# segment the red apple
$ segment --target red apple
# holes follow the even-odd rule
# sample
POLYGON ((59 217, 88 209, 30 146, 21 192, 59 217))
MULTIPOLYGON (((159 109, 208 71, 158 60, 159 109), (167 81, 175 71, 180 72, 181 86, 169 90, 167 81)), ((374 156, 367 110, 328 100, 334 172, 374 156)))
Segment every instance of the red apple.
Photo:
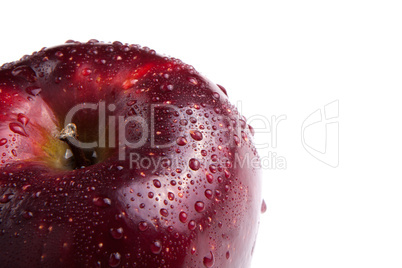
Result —
POLYGON ((249 268, 258 229, 261 204, 259 159, 252 141, 252 129, 229 101, 225 89, 212 83, 189 66, 176 59, 162 56, 147 48, 119 43, 107 44, 92 40, 87 43, 69 41, 63 45, 39 51, 16 62, 3 65, 0 71, 0 267, 230 267, 249 268))

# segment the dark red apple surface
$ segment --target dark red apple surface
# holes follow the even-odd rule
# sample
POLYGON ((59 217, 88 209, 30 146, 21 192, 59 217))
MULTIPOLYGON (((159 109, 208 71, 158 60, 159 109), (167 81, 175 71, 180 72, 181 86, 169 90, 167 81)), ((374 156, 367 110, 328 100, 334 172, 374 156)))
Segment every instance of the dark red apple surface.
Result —
POLYGON ((0 71, 0 267, 219 267, 242 268, 249 267, 256 239, 261 205, 261 182, 258 156, 252 141, 253 130, 229 102, 225 89, 210 82, 189 66, 176 59, 162 56, 147 48, 119 43, 107 44, 92 40, 87 43, 70 41, 60 46, 41 50, 16 62, 3 65, 0 71))

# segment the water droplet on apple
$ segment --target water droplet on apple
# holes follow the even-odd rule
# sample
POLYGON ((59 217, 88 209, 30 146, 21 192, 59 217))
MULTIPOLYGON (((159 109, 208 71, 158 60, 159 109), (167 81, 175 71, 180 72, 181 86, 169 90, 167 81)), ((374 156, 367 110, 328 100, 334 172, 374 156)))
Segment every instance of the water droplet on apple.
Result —
POLYGON ((187 144, 187 141, 185 137, 179 137, 176 141, 176 142, 179 146, 183 146, 187 144))
POLYGON ((194 204, 196 205, 194 206, 196 211, 199 212, 200 212, 204 211, 205 207, 205 206, 204 202, 200 201, 198 201, 194 204))
POLYGON ((213 96, 214 98, 218 100, 220 97, 219 93, 215 92, 214 91, 213 96))
POLYGON ((188 121, 186 119, 182 119, 179 121, 180 125, 184 126, 188 124, 188 121))
POLYGON ((179 218, 182 223, 185 223, 187 221, 188 217, 187 213, 183 211, 181 213, 180 211, 179 218))
POLYGON ((153 179, 153 183, 156 188, 160 188, 161 186, 161 182, 159 180, 155 179, 154 181, 153 179))
POLYGON ((236 146, 240 146, 241 144, 240 138, 236 135, 232 136, 234 137, 234 141, 236 145, 236 146))
POLYGON ((192 220, 188 223, 188 227, 191 231, 195 230, 196 226, 196 224, 194 220, 192 220))
POLYGON ((226 253, 226 259, 229 259, 230 257, 230 252, 228 250, 226 253))
POLYGON ((161 162, 163 167, 168 168, 166 167, 170 167, 172 163, 170 159, 164 158, 161 162))
POLYGON ((193 139, 197 141, 201 141, 203 138, 203 136, 201 132, 196 130, 194 131, 190 131, 190 134, 193 139))
POLYGON ((215 154, 214 153, 211 157, 211 159, 213 162, 217 162, 218 160, 218 156, 215 154))
POLYGON ((208 189, 206 190, 205 191, 205 195, 208 199, 212 199, 213 195, 213 194, 212 190, 208 189))
POLYGON ((110 207, 112 203, 111 199, 107 198, 99 197, 94 197, 93 200, 93 202, 96 206, 106 208, 106 207, 110 207))
POLYGON ((250 125, 248 125, 248 127, 252 136, 254 136, 255 132, 253 127, 250 125))
POLYGON ((65 55, 60 51, 57 51, 55 54, 56 57, 61 58, 65 55))
POLYGON ((206 178, 209 183, 212 183, 213 181, 213 175, 209 173, 207 173, 206 178))
POLYGON ((108 261, 109 265, 109 266, 114 267, 118 267, 120 265, 121 261, 121 257, 120 253, 116 252, 111 254, 110 253, 109 262, 108 261))
POLYGON ((141 221, 138 225, 139 230, 142 232, 146 231, 149 227, 147 222, 143 221, 141 221))
POLYGON ((212 173, 216 173, 217 172, 217 168, 216 165, 212 164, 209 166, 210 173, 211 172, 212 173))
POLYGON ((167 217, 169 214, 167 209, 162 208, 161 210, 160 208, 160 213, 163 217, 167 217))
POLYGON ((31 219, 33 217, 33 213, 32 212, 27 210, 28 211, 24 211, 23 213, 23 217, 26 219, 31 219))
POLYGON ((189 166, 192 170, 197 171, 200 167, 200 162, 196 159, 192 158, 191 160, 190 158, 189 165, 189 166))
POLYGON ((22 125, 26 126, 29 122, 29 118, 25 115, 21 113, 19 113, 17 119, 22 125))
POLYGON ((244 129, 246 128, 247 124, 245 120, 241 119, 239 119, 241 128, 244 129))
POLYGON ((155 254, 159 254, 162 250, 162 243, 158 240, 154 240, 156 241, 152 242, 151 246, 150 249, 151 247, 151 252, 155 254))
POLYGON ((214 266, 214 262, 215 262, 213 253, 210 251, 208 255, 203 258, 203 262, 204 266, 210 268, 214 266))
POLYGON ((10 123, 9 126, 10 130, 15 133, 27 137, 29 136, 26 132, 24 128, 18 123, 10 123))
POLYGON ((168 199, 171 201, 173 201, 175 196, 174 193, 170 192, 168 192, 168 199))
POLYGON ((31 86, 27 88, 26 87, 26 92, 30 95, 35 96, 39 95, 42 90, 40 87, 35 86, 31 86))
POLYGON ((12 149, 11 152, 14 157, 17 157, 17 153, 15 149, 12 149))
POLYGON ((7 203, 12 199, 14 195, 10 193, 11 194, 6 194, 2 195, 0 199, 0 203, 7 203))
POLYGON ((267 209, 267 206, 265 200, 262 201, 261 209, 261 213, 265 213, 267 209))
POLYGON ((149 191, 148 196, 151 200, 154 196, 154 193, 153 192, 150 192, 149 191))
POLYGON ((112 228, 111 227, 110 232, 113 238, 116 239, 121 239, 123 236, 123 228, 121 227, 116 229, 112 228))
POLYGON ((247 142, 248 140, 247 134, 243 131, 242 130, 241 135, 243 139, 243 140, 247 142))
POLYGON ((191 84, 196 85, 198 84, 198 80, 195 78, 190 76, 190 77, 187 78, 187 79, 191 84))
POLYGON ((81 72, 82 75, 85 76, 89 76, 92 72, 92 70, 88 68, 84 68, 81 72))
POLYGON ((228 94, 227 93, 227 90, 222 86, 218 84, 217 85, 227 97, 228 94))
POLYGON ((35 71, 30 67, 25 65, 20 65, 22 66, 19 66, 12 71, 12 75, 18 77, 22 78, 28 82, 35 82, 37 79, 35 71))
POLYGON ((2 146, 6 144, 7 143, 7 139, 3 138, 1 139, 0 140, 0 146, 2 146))

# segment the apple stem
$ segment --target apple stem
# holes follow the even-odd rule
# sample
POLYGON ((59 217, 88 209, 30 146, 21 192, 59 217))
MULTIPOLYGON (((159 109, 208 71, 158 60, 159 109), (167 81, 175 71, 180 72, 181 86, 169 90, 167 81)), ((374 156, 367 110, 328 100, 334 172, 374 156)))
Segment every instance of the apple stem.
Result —
POLYGON ((77 128, 75 124, 74 123, 70 123, 66 125, 66 126, 60 133, 58 138, 62 141, 68 144, 75 160, 76 167, 81 168, 81 167, 85 167, 91 165, 91 161, 86 158, 85 154, 83 149, 79 147, 79 142, 77 139, 77 128))

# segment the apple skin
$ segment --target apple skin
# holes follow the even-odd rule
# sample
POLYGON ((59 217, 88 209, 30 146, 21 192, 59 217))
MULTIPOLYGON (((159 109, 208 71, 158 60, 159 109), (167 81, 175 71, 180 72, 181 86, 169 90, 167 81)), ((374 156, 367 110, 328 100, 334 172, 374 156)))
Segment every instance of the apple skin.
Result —
MULTIPOLYGON (((63 45, 42 50, 15 62, 3 65, 0 72, 0 262, 3 267, 249 267, 258 231, 261 203, 261 172, 255 165, 259 157, 253 144, 252 129, 229 102, 224 88, 213 84, 189 66, 176 59, 162 56, 147 48, 119 43, 107 44, 92 40, 87 43, 69 41, 63 45), (57 138, 57 134, 63 129, 67 113, 79 103, 101 103, 114 109, 106 109, 108 123, 103 131, 107 140, 104 145, 92 149, 97 155, 92 165, 81 168, 71 168, 64 156, 68 146, 57 138), (141 117, 153 128, 142 146, 131 148, 119 140, 119 118, 127 119, 131 116, 141 117), (116 132, 115 139, 108 136, 116 132), (113 117, 116 124, 110 123, 113 117)), ((77 112, 72 121, 76 124, 80 142, 100 141, 101 136, 98 110, 85 109, 77 112)), ((124 130, 125 137, 133 144, 149 133, 132 121, 124 130)))

